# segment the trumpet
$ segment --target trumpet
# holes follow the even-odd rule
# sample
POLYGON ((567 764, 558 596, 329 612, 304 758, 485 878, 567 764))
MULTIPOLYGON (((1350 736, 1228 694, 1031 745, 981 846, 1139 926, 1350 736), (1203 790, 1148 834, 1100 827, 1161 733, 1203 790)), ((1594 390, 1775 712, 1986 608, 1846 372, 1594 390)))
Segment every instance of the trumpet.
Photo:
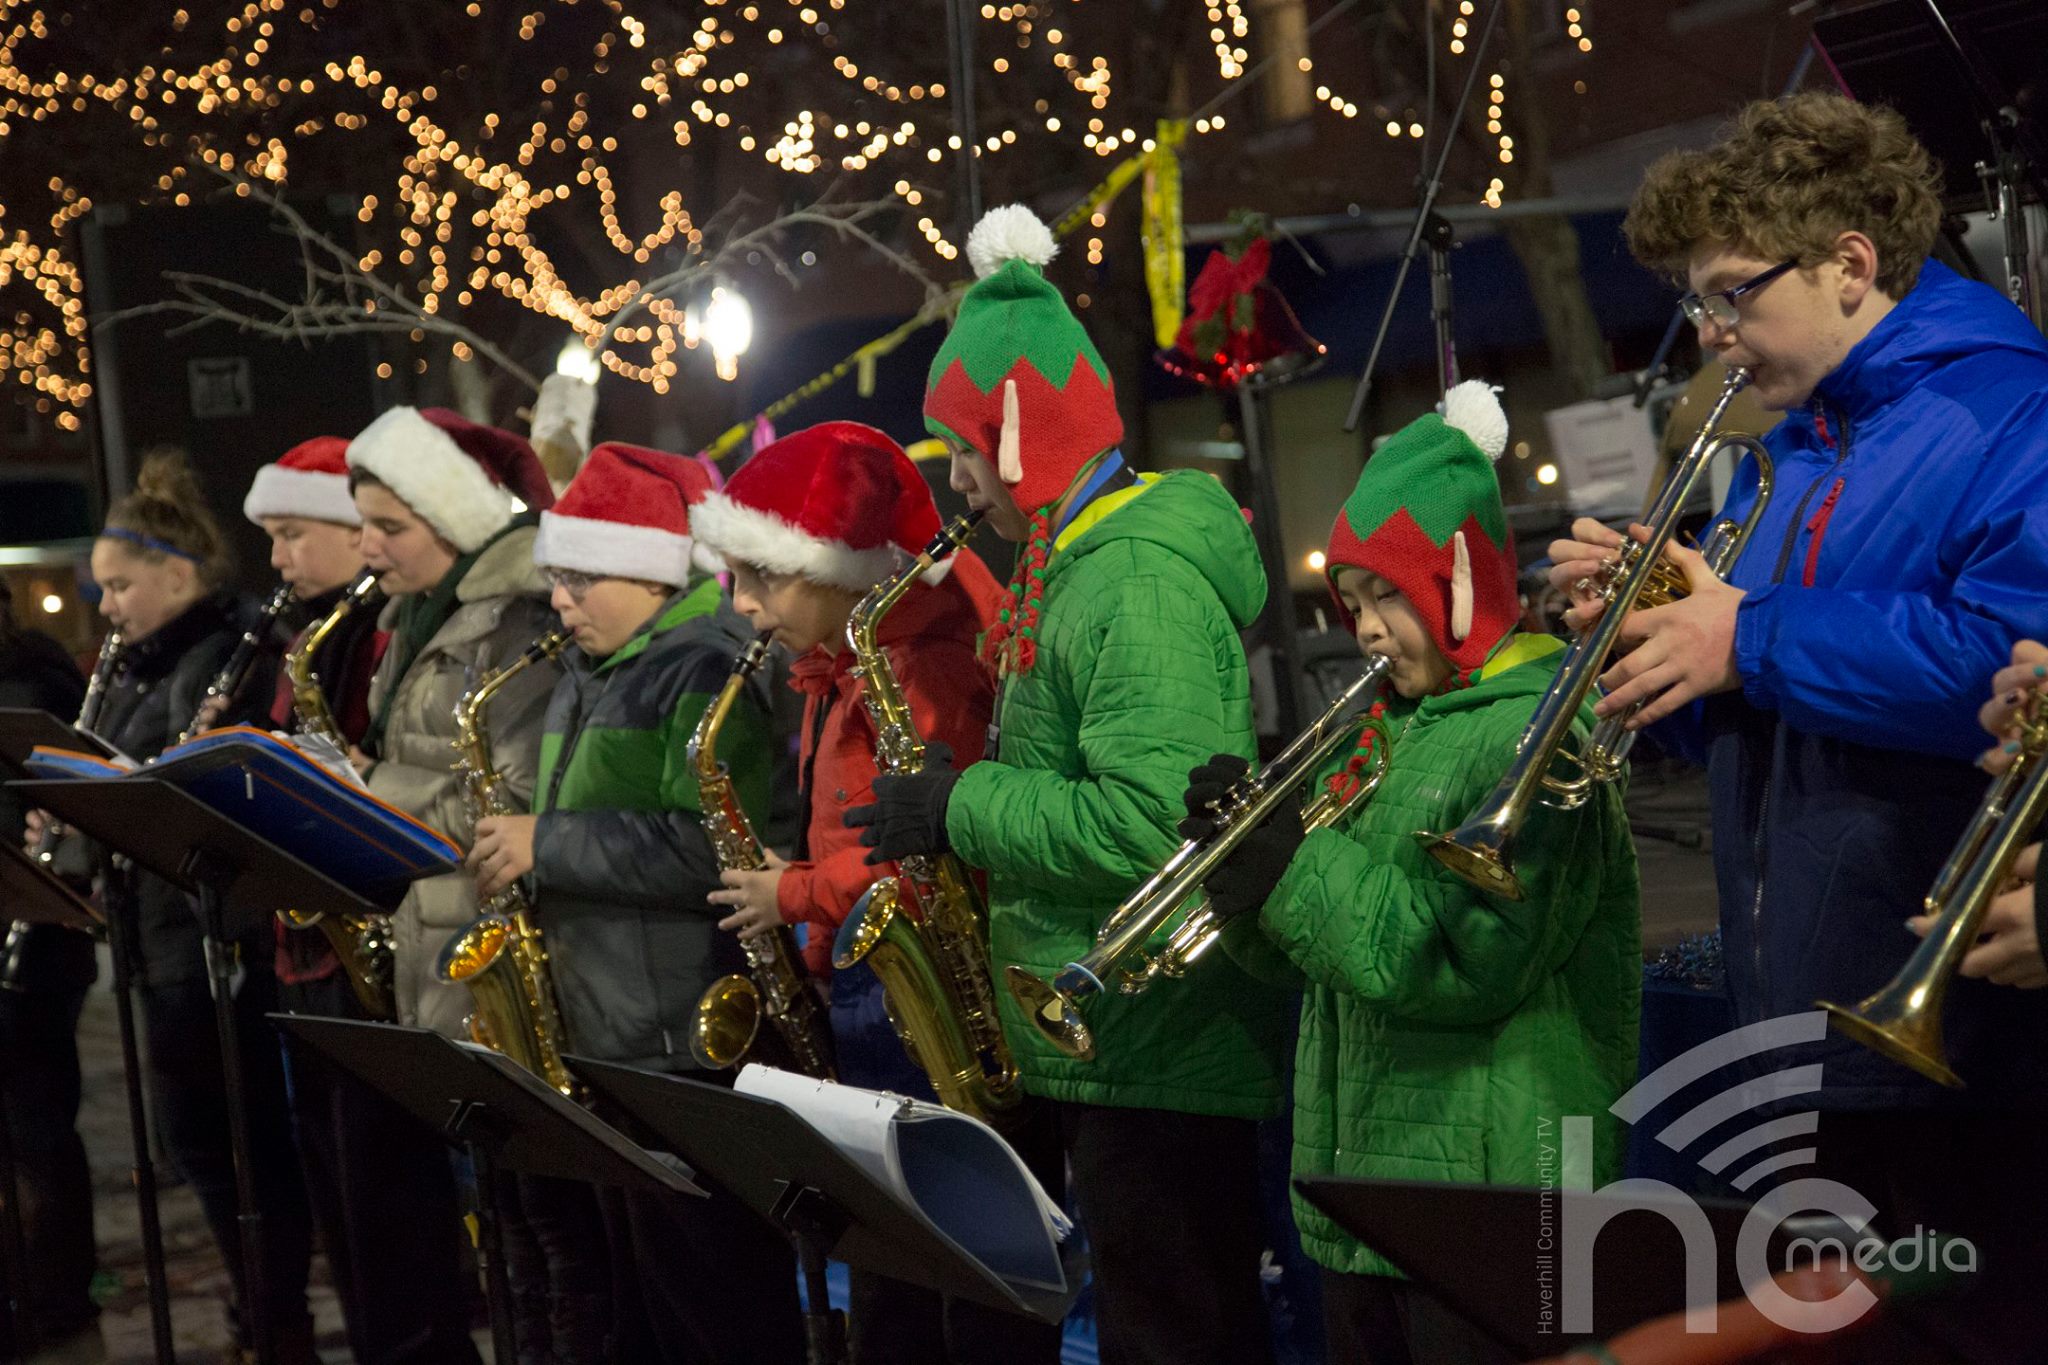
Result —
POLYGON ((1976 945, 1983 919, 1994 899, 2008 886, 2015 860, 2048 811, 2048 695, 2036 692, 2020 718, 2020 750, 2011 766, 1996 779, 1924 899, 1924 912, 1937 920, 1897 974, 1883 987, 1852 1006, 1817 1000, 1835 1027, 1852 1040, 1943 1085, 1962 1089, 1964 1083, 1946 1062, 1941 1017, 1948 988, 1958 974, 1963 957, 1976 945))
POLYGON ((1605 607, 1596 624, 1572 642, 1518 742, 1514 760, 1496 788, 1457 829, 1444 833, 1418 832, 1429 852, 1453 872, 1483 891, 1517 901, 1525 894, 1513 864, 1513 840, 1536 802, 1569 811, 1584 805, 1598 786, 1618 778, 1635 735, 1625 727, 1634 710, 1603 720, 1575 751, 1566 747, 1579 712, 1605 668, 1626 617, 1632 610, 1666 605, 1688 595, 1684 572, 1664 558, 1685 506, 1716 457, 1725 451, 1741 451, 1758 462, 1759 480, 1754 504, 1741 524, 1725 519, 1717 523, 1701 550, 1715 574, 1723 577, 1742 552, 1768 504, 1774 479, 1771 458, 1762 443, 1751 436, 1715 434, 1730 403, 1751 378, 1749 370, 1733 367, 1694 441, 1674 465, 1645 520, 1651 533, 1644 543, 1627 537, 1615 561, 1581 586, 1597 589, 1605 607))
MULTIPOLYGON (((1390 659, 1375 655, 1364 672, 1270 762, 1218 804, 1215 832, 1205 839, 1189 839, 1102 923, 1089 954, 1059 970, 1050 983, 1014 964, 1005 969, 1005 983, 1033 1026, 1063 1054, 1085 1062, 1096 1057, 1094 1035, 1081 1013, 1082 1002, 1115 984, 1123 994, 1140 994, 1157 976, 1181 977, 1218 937, 1224 922, 1203 899, 1191 908, 1157 955, 1148 954, 1144 946, 1175 917, 1212 872, 1256 828, 1347 743, 1355 743, 1370 720, 1352 713, 1381 689, 1391 669, 1390 659)), ((1322 804, 1321 796, 1304 808, 1304 825, 1312 812, 1328 824, 1352 807, 1359 794, 1351 800, 1322 804)), ((1369 785, 1376 788, 1386 765, 1383 753, 1369 785)))

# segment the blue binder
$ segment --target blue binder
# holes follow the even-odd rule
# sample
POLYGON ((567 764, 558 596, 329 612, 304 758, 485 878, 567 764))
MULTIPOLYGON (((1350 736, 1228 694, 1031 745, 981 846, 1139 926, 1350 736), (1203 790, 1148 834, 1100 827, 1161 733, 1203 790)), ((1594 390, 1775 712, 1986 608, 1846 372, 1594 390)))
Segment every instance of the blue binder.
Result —
POLYGON ((24 765, 37 778, 55 779, 93 778, 117 782, 133 774, 169 783, 343 886, 364 887, 402 883, 457 870, 464 854, 457 845, 411 816, 336 777, 289 742, 253 727, 226 727, 171 748, 142 767, 130 769, 83 752, 37 747, 24 765))

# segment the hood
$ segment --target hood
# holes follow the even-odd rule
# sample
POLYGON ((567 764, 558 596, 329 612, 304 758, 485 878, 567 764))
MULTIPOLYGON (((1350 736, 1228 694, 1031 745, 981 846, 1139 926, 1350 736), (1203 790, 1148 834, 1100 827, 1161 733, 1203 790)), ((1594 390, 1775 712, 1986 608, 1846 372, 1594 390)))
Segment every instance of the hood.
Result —
MULTIPOLYGON (((1525 632, 1516 629, 1499 640, 1469 686, 1427 697, 1414 704, 1390 696, 1388 709, 1398 715, 1414 708, 1422 720, 1432 720, 1454 713, 1480 709, 1504 699, 1540 696, 1554 679, 1566 643, 1555 636, 1525 632)), ((1590 701, 1584 714, 1590 716, 1590 701)))
POLYGON ((465 603, 508 595, 531 596, 547 599, 551 594, 551 584, 534 560, 533 547, 538 532, 533 515, 529 513, 487 545, 457 586, 457 601, 465 603))
MULTIPOLYGON (((1929 378, 1935 371, 1962 358, 2002 351, 2048 360, 2048 342, 2018 309, 2007 305, 2002 295, 1985 284, 1965 280, 1937 261, 1926 261, 1915 286, 1818 386, 1816 392, 1824 401, 1854 417, 1865 417, 1929 378)), ((1804 425, 1812 425, 1811 411, 1804 414, 1804 425)), ((1797 423, 1803 416, 1796 411, 1788 417, 1797 423)))
POLYGON ((963 547, 953 555, 948 572, 937 584, 917 584, 881 621, 877 640, 886 647, 928 634, 959 634, 970 638, 984 631, 1002 605, 1004 590, 974 550, 963 547))
MULTIPOLYGON (((985 631, 1002 605, 1004 590, 974 550, 963 547, 951 558, 949 571, 938 583, 918 583, 882 618, 877 642, 887 649, 922 638, 974 638, 985 631)), ((797 658, 791 666, 790 685, 804 693, 821 693, 835 682, 843 686, 855 662, 842 636, 830 653, 822 645, 797 658)))
POLYGON ((1048 588, 1061 573, 1088 556, 1116 543, 1146 542, 1189 563, 1210 583, 1239 631, 1252 626, 1264 604, 1268 585, 1254 536, 1242 510, 1220 481, 1203 472, 1179 469, 1151 479, 1144 493, 1105 517, 1052 557, 1047 569, 1048 588))

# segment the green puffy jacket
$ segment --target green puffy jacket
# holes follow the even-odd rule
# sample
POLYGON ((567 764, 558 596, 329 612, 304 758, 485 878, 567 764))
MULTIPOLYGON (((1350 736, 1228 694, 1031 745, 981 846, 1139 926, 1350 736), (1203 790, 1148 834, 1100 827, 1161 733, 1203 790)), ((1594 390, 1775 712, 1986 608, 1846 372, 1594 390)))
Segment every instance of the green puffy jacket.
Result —
MULTIPOLYGON (((1234 500, 1207 474, 1177 471, 1157 480, 1054 554, 1046 568, 1034 669, 1006 683, 999 702, 999 757, 969 766, 953 793, 946 820, 955 850, 989 874, 992 952, 997 971, 1014 963, 1046 979, 1087 952, 1106 915, 1172 853, 1188 771, 1217 752, 1253 754, 1247 663, 1239 635, 1262 606, 1266 584, 1254 541, 1234 500)), ((1097 1060, 1082 1063, 1061 1055, 1033 1029, 1008 991, 997 988, 1003 1025, 1029 1092, 1069 1101, 1241 1117, 1268 1117, 1280 1109, 1282 1053, 1292 1022, 1292 993, 1255 982, 1219 953, 1182 981, 1159 983, 1141 997, 1097 996, 1085 1008, 1097 1041, 1097 1060)))
MULTIPOLYGON (((1439 866, 1413 835, 1456 827, 1499 781, 1541 693, 1554 675, 1559 641, 1511 635, 1468 689, 1389 707, 1392 764, 1377 795, 1339 827, 1311 832, 1261 913, 1261 928, 1308 977, 1296 1063, 1293 1173, 1506 1184, 1561 1184, 1561 1119, 1571 1114, 1595 1117, 1594 1185, 1618 1177, 1624 1132, 1607 1108, 1636 1078, 1640 980, 1639 889, 1635 854, 1620 792, 1608 785, 1576 813, 1539 808, 1522 828, 1513 856, 1528 897, 1515 903, 1484 895, 1439 866)), ((1319 1263, 1344 1273, 1395 1274, 1393 1268, 1296 1195, 1294 1205, 1305 1251, 1319 1263)))

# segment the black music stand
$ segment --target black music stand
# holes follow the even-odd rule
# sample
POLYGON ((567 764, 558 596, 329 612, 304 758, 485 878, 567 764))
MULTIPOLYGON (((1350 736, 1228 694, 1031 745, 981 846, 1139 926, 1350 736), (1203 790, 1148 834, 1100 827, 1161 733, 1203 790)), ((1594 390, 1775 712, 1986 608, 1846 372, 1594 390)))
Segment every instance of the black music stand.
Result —
POLYGON ((650 1154, 501 1054, 453 1042, 429 1030, 382 1023, 273 1013, 279 1028, 364 1084, 371 1086, 470 1155, 476 1178, 479 1252, 485 1274, 496 1360, 517 1359, 494 1192, 496 1169, 670 1195, 705 1195, 688 1168, 650 1154))
POLYGON ((825 1274, 826 1258, 1048 1323, 1061 1322, 1079 1289, 1087 1264, 1071 1238, 1061 1249, 1066 1290, 1014 1288, 960 1250, 841 1152, 798 1114, 779 1103, 682 1077, 575 1057, 564 1059, 593 1092, 627 1112, 692 1165, 793 1239, 806 1281, 806 1328, 810 1365, 837 1365, 846 1358, 841 1326, 829 1307, 825 1274))
MULTIPOLYGON (((25 911, 8 917, 31 919, 26 906, 52 902, 52 889, 73 901, 71 927, 86 929, 103 923, 108 943, 131 1137, 131 1180, 136 1193, 154 1352, 158 1365, 170 1365, 175 1359, 157 1190, 148 1134, 144 1069, 135 1027, 131 951, 127 940, 131 914, 116 904, 115 878, 106 879, 109 912, 102 921, 55 876, 18 849, 8 850, 14 856, 0 861, 0 892, 25 911), (89 924, 77 924, 75 914, 81 911, 92 919, 89 924)), ((81 748, 109 758, 116 752, 97 736, 69 725, 47 711, 0 707, 0 765, 12 778, 25 775, 24 764, 34 746, 81 748)))
MULTIPOLYGON (((1560 1355, 1587 1334, 1564 1332, 1563 1200, 1608 1201, 1621 1210, 1598 1234, 1591 1257, 1593 1338, 1605 1340, 1640 1323, 1687 1309, 1688 1248, 1673 1221, 1624 1195, 1550 1188, 1306 1176, 1292 1182, 1301 1195, 1480 1329, 1527 1359, 1560 1355)), ((1738 1201, 1687 1196, 1673 1189, 1667 1201, 1683 1219, 1701 1213, 1714 1241, 1714 1302, 1738 1298, 1745 1292, 1734 1255, 1749 1205, 1738 1201)), ((1772 1229, 1765 1258, 1773 1267, 1795 1264, 1791 1247, 1801 1239, 1851 1249, 1874 1238, 1827 1214, 1786 1218, 1772 1229)), ((1888 1340, 1909 1330, 1891 1304, 1873 1330, 1888 1340)))
POLYGON ((267 1301, 261 1246, 263 1218, 256 1199, 241 1063, 231 995, 231 941, 268 920, 280 907, 344 914, 387 913, 403 896, 408 881, 394 880, 356 892, 338 883, 172 784, 147 776, 145 771, 122 778, 10 782, 23 797, 197 898, 223 1067, 236 1186, 246 1302, 256 1354, 263 1365, 275 1359, 264 1305, 267 1301))

